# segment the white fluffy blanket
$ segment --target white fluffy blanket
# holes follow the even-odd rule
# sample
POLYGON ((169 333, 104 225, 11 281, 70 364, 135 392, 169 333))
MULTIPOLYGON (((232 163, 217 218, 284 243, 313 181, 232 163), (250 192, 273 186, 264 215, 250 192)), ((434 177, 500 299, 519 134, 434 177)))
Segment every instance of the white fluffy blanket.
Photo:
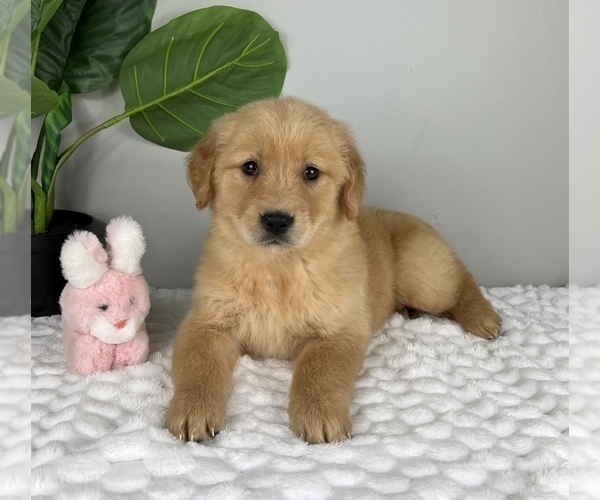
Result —
POLYGON ((592 500, 600 497, 600 287, 592 288, 570 287, 570 390, 571 482, 570 499, 575 500, 592 500))
POLYGON ((30 398, 31 380, 30 317, 18 317, 4 318, 0 317, 0 498, 25 499, 30 497, 31 451, 31 403, 30 398))
POLYGON ((102 498, 141 499, 235 498, 278 499, 373 498, 438 499, 568 498, 568 385, 569 381, 568 296, 567 288, 521 287, 486 289, 488 296, 504 318, 503 336, 491 343, 466 334, 448 320, 425 318, 406 320, 396 315, 373 339, 350 407, 354 422, 353 439, 337 444, 307 446, 290 432, 286 410, 291 374, 289 362, 241 358, 233 376, 225 428, 211 443, 181 443, 162 427, 172 388, 169 376, 173 337, 187 309, 190 291, 153 290, 148 326, 151 342, 150 359, 144 365, 83 378, 67 373, 61 341, 59 317, 35 319, 32 324, 32 494, 34 498, 89 499, 102 498))

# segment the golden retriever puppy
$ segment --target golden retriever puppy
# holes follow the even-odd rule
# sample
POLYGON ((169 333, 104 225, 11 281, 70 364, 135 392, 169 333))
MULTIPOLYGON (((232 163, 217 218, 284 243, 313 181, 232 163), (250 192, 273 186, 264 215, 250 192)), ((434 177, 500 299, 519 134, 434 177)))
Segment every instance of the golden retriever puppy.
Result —
POLYGON ((350 437, 352 428, 349 408, 354 386, 372 334, 384 325, 391 313, 407 308, 455 319, 468 332, 490 340, 498 335, 502 320, 492 308, 461 261, 431 226, 414 216, 359 206, 365 189, 365 166, 348 128, 318 108, 290 97, 252 103, 216 120, 208 133, 197 145, 188 159, 189 181, 200 209, 210 205, 213 217, 198 270, 192 308, 179 331, 174 345, 172 375, 174 390, 167 417, 167 428, 182 440, 211 439, 224 425, 228 388, 237 359, 241 354, 294 360, 289 403, 291 430, 310 443, 333 442, 350 437))

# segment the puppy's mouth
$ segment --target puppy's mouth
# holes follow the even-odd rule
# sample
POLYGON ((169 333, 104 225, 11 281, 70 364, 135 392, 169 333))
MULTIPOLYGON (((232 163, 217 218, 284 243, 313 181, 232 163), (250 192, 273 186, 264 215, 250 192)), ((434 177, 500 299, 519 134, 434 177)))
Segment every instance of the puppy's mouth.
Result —
POLYGON ((265 246, 270 246, 274 247, 281 246, 281 247, 286 246, 291 246, 292 244, 288 236, 286 235, 276 236, 274 237, 270 235, 264 235, 258 243, 265 246))

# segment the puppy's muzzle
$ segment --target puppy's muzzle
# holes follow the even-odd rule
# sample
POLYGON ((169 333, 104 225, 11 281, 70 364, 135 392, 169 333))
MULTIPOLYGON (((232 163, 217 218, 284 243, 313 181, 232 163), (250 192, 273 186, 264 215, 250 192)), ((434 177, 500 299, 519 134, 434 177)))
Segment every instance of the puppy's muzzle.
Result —
POLYGON ((277 211, 278 212, 268 212, 261 215, 261 222, 262 226, 266 232, 275 236, 280 237, 286 233, 290 229, 293 224, 294 220, 292 216, 286 213, 277 211))

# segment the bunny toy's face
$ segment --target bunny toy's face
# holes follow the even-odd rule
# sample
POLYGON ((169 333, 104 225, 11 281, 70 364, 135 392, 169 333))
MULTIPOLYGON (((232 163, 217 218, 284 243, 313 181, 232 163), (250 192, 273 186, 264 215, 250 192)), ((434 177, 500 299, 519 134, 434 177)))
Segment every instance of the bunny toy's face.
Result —
POLYGON ((142 276, 131 276, 111 269, 98 281, 88 288, 83 290, 75 288, 69 284, 65 287, 61 301, 64 317, 73 328, 81 333, 88 333, 109 344, 118 344, 126 342, 133 338, 148 314, 150 306, 148 285, 142 276))

